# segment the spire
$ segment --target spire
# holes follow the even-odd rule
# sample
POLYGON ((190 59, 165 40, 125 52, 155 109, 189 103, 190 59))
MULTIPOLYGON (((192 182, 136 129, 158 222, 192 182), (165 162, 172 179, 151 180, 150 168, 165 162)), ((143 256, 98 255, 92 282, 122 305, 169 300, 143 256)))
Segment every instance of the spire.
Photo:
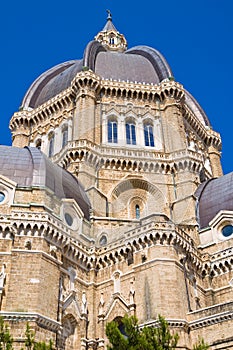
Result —
POLYGON ((112 22, 112 15, 110 10, 106 10, 108 14, 107 20, 111 20, 112 22))
POLYGON ((103 46, 107 48, 108 50, 121 52, 126 50, 127 46, 127 43, 125 38, 124 35, 120 34, 112 22, 112 15, 110 11, 111 10, 107 10, 108 15, 107 17, 107 21, 103 29, 99 32, 95 38, 95 40, 100 42, 103 46))
POLYGON ((113 30, 117 32, 117 30, 113 23, 112 22, 112 15, 110 11, 111 10, 107 10, 108 15, 107 17, 107 21, 102 31, 104 31, 113 30))

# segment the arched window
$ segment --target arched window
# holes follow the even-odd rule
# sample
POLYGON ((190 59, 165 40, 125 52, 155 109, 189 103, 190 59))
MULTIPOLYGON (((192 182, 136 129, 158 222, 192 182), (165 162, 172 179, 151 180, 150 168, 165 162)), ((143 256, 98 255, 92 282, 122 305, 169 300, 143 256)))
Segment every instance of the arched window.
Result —
POLYGON ((136 219, 140 219, 140 206, 137 204, 136 203, 135 210, 135 215, 136 219))
POLYGON ((68 142, 68 129, 69 128, 65 127, 62 132, 62 148, 66 146, 68 142))
POLYGON ((147 210, 146 209, 146 205, 143 200, 142 197, 143 196, 134 196, 130 201, 128 206, 129 208, 129 218, 139 220, 143 217, 147 216, 146 215, 147 210))
POLYGON ((114 46, 115 43, 113 34, 111 34, 109 38, 109 42, 110 46, 112 43, 114 46))
POLYGON ((118 138, 117 121, 115 120, 108 120, 108 142, 111 143, 116 143, 118 142, 118 138))
POLYGON ((114 321, 115 322, 117 323, 118 327, 118 328, 123 336, 126 338, 128 337, 125 330, 125 327, 122 321, 122 317, 119 316, 115 318, 114 321))
POLYGON ((100 246, 103 246, 107 244, 107 236, 104 234, 103 234, 100 239, 99 242, 100 246))
POLYGON ((150 124, 146 123, 145 125, 144 123, 144 132, 145 146, 155 147, 154 146, 154 141, 153 126, 150 124))
POLYGON ((51 134, 50 138, 49 136, 49 157, 52 157, 54 154, 54 134, 51 134))
POLYGON ((36 148, 41 149, 41 139, 39 139, 37 140, 35 146, 36 144, 36 148))
POLYGON ((125 126, 126 126, 126 142, 127 144, 136 145, 136 131, 135 124, 131 122, 127 122, 125 126))

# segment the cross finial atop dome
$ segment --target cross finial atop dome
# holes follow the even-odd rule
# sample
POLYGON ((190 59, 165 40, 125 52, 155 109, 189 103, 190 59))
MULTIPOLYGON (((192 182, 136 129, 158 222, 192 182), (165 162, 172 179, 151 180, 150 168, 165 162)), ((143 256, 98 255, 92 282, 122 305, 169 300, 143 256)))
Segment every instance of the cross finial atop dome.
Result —
POLYGON ((120 34, 112 22, 112 15, 110 10, 107 10, 108 15, 107 18, 107 22, 102 30, 102 31, 99 32, 95 38, 95 40, 99 41, 101 44, 109 50, 114 51, 119 51, 121 52, 126 50, 127 48, 127 43, 125 38, 124 35, 120 34))
POLYGON ((107 20, 112 20, 112 15, 110 10, 106 10, 108 14, 107 20))
POLYGON ((112 15, 110 10, 106 10, 108 14, 107 19, 107 21, 102 31, 104 31, 113 30, 117 32, 117 30, 113 24, 112 21, 112 15))

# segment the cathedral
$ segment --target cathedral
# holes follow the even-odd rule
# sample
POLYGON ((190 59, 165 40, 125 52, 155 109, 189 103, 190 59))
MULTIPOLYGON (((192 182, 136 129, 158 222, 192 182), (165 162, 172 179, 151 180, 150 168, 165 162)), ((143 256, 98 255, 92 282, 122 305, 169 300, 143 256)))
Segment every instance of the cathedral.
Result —
POLYGON ((105 26, 86 47, 82 58, 58 64, 38 77, 25 94, 19 110, 11 117, 12 146, 0 146, 0 314, 8 324, 14 339, 14 347, 20 349, 24 343, 26 323, 35 331, 36 340, 48 342, 52 338, 54 348, 61 350, 105 350, 108 343, 105 333, 106 324, 115 319, 121 326, 121 319, 125 314, 137 316, 140 327, 147 326, 156 327, 158 314, 165 317, 172 332, 178 332, 180 338, 178 344, 180 350, 191 350, 200 336, 215 350, 233 348, 233 173, 223 175, 221 164, 221 139, 219 133, 213 130, 206 114, 195 99, 173 76, 172 70, 163 55, 154 48, 142 45, 128 48, 126 38, 114 26, 110 11, 105 26))

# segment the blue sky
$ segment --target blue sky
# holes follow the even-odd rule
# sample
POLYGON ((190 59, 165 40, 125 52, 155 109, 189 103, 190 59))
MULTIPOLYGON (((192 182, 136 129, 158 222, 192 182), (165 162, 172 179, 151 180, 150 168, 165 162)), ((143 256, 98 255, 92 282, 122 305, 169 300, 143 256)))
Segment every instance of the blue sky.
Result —
POLYGON ((1 4, 0 36, 1 40, 0 70, 1 84, 0 144, 11 145, 11 139, 8 127, 9 121, 13 113, 18 110, 22 99, 28 88, 35 78, 46 70, 59 63, 73 59, 81 59, 86 45, 103 27, 106 21, 106 9, 110 9, 113 16, 113 23, 120 32, 124 34, 128 42, 128 47, 142 44, 154 47, 164 55, 171 67, 176 80, 183 84, 185 88, 191 92, 205 111, 211 122, 213 129, 221 133, 223 144, 222 161, 224 173, 232 171, 232 140, 233 112, 230 104, 233 99, 232 94, 233 70, 233 23, 232 19, 233 7, 233 0, 169 0, 163 1, 149 0, 145 1, 99 0, 80 1, 42 0, 38 2, 12 0, 1 4))

